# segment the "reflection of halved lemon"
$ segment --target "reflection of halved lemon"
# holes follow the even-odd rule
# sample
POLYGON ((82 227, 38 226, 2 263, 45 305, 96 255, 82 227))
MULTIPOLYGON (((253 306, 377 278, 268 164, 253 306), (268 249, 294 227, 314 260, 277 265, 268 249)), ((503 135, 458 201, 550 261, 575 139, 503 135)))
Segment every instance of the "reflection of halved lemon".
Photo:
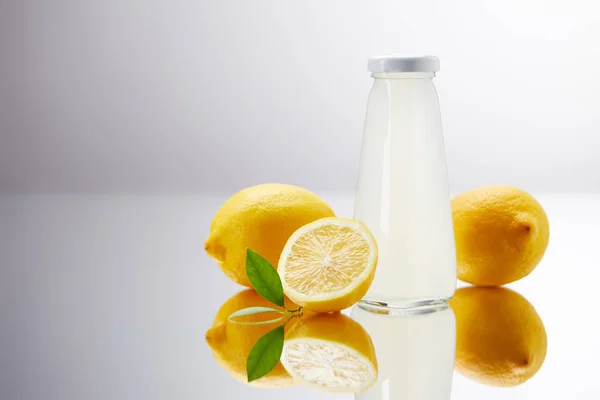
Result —
POLYGON ((547 348, 547 336, 542 320, 532 305, 520 294, 505 288, 491 288, 469 287, 458 290, 450 302, 457 320, 457 336, 455 368, 465 376, 487 385, 509 387, 518 385, 526 381, 536 374, 544 362, 547 348))
POLYGON ((297 380, 308 386, 332 392, 348 392, 357 393, 362 392, 376 382, 378 369, 374 346, 369 335, 359 324, 348 317, 338 313, 331 314, 321 314, 299 322, 289 333, 285 339, 281 362, 289 373, 297 380))
MULTIPOLYGON (((220 365, 232 375, 239 382, 248 384, 246 372, 246 362, 250 351, 259 338, 282 323, 277 323, 262 325, 245 325, 233 323, 227 320, 230 314, 243 308, 255 306, 278 308, 251 289, 248 289, 238 293, 223 304, 214 320, 213 325, 206 333, 206 340, 212 351, 214 357, 220 365)), ((279 362, 270 373, 248 385, 259 387, 286 387, 294 384, 293 378, 286 371, 279 362)), ((239 321, 254 322, 270 320, 276 317, 280 314, 271 313, 251 315, 235 318, 239 321)), ((293 326, 300 319, 293 318, 286 326, 286 330, 293 326)), ((298 307, 286 300, 286 305, 290 310, 298 307)))
POLYGON ((280 257, 278 269, 285 294, 296 303, 314 311, 323 312, 338 311, 351 306, 363 297, 372 283, 377 263, 377 247, 375 239, 364 224, 355 220, 339 218, 323 218, 300 228, 289 238, 280 257))

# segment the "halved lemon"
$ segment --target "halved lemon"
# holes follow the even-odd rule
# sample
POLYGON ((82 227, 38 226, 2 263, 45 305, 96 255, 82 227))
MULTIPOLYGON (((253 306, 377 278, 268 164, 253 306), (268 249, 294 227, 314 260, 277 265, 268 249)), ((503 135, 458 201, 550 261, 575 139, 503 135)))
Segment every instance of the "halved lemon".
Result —
POLYGON ((311 387, 331 392, 359 393, 364 391, 375 383, 377 379, 378 369, 374 346, 369 335, 361 325, 341 313, 320 314, 302 321, 293 327, 286 337, 280 361, 294 380, 311 387))
POLYGON ((373 280, 376 268, 378 251, 376 241, 366 226, 359 221, 335 217, 321 219, 299 228, 287 241, 279 260, 278 269, 285 294, 294 302, 312 311, 323 312, 339 311, 352 306, 365 295, 373 280))

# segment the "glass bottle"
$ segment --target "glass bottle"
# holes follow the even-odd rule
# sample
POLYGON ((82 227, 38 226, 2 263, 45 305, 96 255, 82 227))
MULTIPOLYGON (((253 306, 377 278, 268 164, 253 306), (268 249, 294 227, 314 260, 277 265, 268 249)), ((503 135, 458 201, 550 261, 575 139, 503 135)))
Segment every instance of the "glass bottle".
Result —
POLYGON ((373 305, 402 308, 441 303, 452 297, 456 286, 456 258, 446 163, 438 96, 432 80, 439 69, 439 59, 431 56, 404 57, 400 56, 372 57, 367 64, 374 80, 369 96, 365 123, 358 183, 355 198, 354 218, 363 221, 376 237, 379 249, 379 260, 374 281, 363 301, 373 305))

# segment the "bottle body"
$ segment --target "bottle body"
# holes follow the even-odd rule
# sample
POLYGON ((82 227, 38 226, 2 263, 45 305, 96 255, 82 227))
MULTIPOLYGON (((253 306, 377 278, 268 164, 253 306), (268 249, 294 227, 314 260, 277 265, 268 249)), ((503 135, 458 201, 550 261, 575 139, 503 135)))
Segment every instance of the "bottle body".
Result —
POLYGON ((379 260, 374 281, 363 301, 401 308, 445 301, 453 295, 456 284, 456 258, 445 154, 438 97, 432 81, 434 73, 375 73, 373 86, 369 95, 365 124, 359 176, 355 199, 354 218, 363 221, 376 237, 379 248, 379 260))

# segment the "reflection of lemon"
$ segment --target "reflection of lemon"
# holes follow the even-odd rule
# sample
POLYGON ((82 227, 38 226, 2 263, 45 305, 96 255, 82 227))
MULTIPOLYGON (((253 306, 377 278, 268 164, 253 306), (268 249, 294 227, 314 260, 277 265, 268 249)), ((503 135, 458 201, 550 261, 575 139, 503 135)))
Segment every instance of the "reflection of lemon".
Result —
POLYGON ((267 259, 276 267, 281 251, 290 235, 301 226, 321 218, 334 216, 334 213, 328 205, 316 195, 304 189, 295 186, 279 184, 263 184, 241 190, 226 201, 216 213, 211 224, 210 233, 205 243, 205 250, 212 257, 217 260, 221 268, 231 280, 246 286, 251 286, 246 275, 245 268, 246 247, 252 249, 267 259))
MULTIPOLYGON (((259 338, 283 322, 264 325, 245 325, 232 323, 227 320, 232 313, 244 308, 254 306, 278 308, 259 295, 252 289, 248 289, 237 294, 223 304, 214 320, 212 328, 207 331, 206 340, 212 350, 214 356, 219 364, 240 382, 247 383, 246 366, 246 361, 250 351, 259 338)), ((259 387, 283 387, 292 385, 294 381, 279 362, 274 369, 267 375, 248 384, 259 387)), ((235 318, 241 321, 264 321, 276 318, 280 314, 270 313, 268 314, 259 314, 235 318)), ((286 298, 286 308, 293 309, 298 308, 286 298)), ((286 326, 287 330, 299 320, 294 317, 286 326)))
POLYGON ((488 385, 509 387, 518 385, 530 379, 541 367, 545 359, 547 346, 547 338, 545 329, 541 319, 531 304, 520 294, 505 288, 482 288, 470 287, 457 290, 450 303, 455 313, 457 322, 456 369, 464 375, 472 379, 488 385))
POLYGON ((458 277, 463 281, 482 286, 497 286, 509 283, 527 276, 539 263, 547 247, 549 239, 549 223, 545 212, 540 204, 529 194, 516 188, 508 186, 491 186, 465 192, 452 200, 452 206, 458 265, 458 277))
POLYGON ((316 312, 326 312, 342 310, 353 305, 364 296, 372 282, 377 264, 377 246, 374 238, 365 225, 358 221, 340 218, 325 218, 304 226, 296 231, 289 239, 282 252, 278 269, 285 294, 296 303, 316 312))
POLYGON ((292 376, 304 384, 315 388, 333 392, 350 392, 359 393, 371 386, 377 379, 377 362, 374 348, 370 336, 359 324, 348 317, 338 313, 331 314, 320 314, 304 320, 291 329, 285 340, 281 361, 292 376))

